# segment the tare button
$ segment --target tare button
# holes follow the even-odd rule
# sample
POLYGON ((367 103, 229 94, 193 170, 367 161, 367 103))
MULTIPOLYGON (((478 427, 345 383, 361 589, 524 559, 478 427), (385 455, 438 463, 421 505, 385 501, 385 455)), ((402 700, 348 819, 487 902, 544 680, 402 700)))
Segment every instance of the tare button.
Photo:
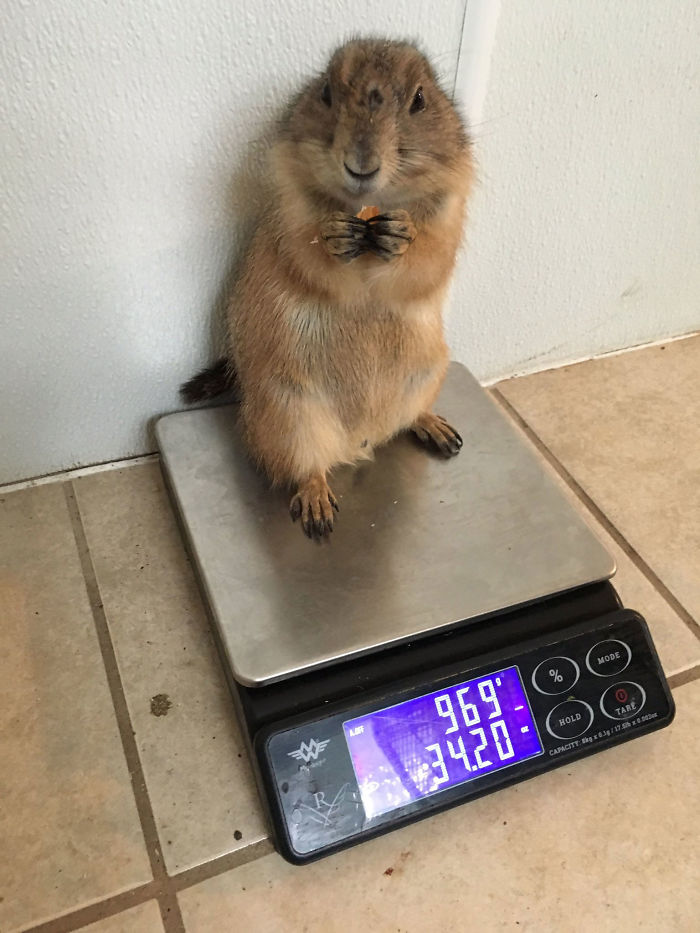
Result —
POLYGON ((535 669, 532 676, 533 686, 541 693, 547 695, 555 695, 569 691, 579 679, 580 670, 577 663, 571 659, 566 657, 556 656, 541 662, 535 669))
POLYGON ((603 677, 612 676, 620 673, 626 669, 631 659, 631 651, 628 645, 620 640, 612 639, 607 639, 596 644, 590 649, 586 657, 586 665, 593 674, 603 677))
POLYGON ((546 724, 547 731, 556 739, 573 739, 585 733, 590 727, 593 721, 594 714, 589 704, 579 700, 569 700, 559 704, 551 710, 547 717, 546 724))
POLYGON ((611 685, 603 694, 600 701, 600 709, 609 719, 624 720, 631 718, 641 711, 646 699, 646 694, 641 686, 633 682, 621 682, 611 685))

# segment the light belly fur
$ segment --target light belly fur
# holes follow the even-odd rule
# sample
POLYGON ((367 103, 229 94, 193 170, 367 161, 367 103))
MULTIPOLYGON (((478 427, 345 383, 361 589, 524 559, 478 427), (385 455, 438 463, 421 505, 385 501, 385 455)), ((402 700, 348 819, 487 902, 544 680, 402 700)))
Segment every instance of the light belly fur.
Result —
POLYGON ((320 459, 330 462, 351 462, 371 456, 372 449, 408 427, 433 404, 446 370, 447 354, 442 335, 440 307, 435 302, 405 308, 398 314, 360 310, 353 312, 344 321, 339 310, 299 303, 288 308, 286 318, 291 329, 302 337, 300 344, 309 378, 298 399, 298 425, 295 459, 306 460, 305 451, 316 446, 320 459))

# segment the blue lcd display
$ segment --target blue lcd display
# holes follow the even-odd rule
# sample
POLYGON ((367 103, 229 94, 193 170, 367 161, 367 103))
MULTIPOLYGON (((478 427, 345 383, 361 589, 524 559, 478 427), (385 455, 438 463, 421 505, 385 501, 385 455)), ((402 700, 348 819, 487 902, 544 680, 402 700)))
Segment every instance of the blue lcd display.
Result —
POLYGON ((442 791, 541 754, 543 750, 517 666, 514 666, 347 721, 343 726, 366 815, 369 819, 442 791))

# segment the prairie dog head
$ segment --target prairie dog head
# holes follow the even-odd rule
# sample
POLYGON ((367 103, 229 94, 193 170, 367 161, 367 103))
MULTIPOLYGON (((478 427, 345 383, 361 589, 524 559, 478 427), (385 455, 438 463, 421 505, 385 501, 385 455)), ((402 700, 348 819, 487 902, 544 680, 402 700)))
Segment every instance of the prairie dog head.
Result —
POLYGON ((336 50, 323 73, 307 84, 290 107, 283 129, 277 164, 278 180, 288 181, 325 200, 337 201, 352 209, 371 202, 387 209, 406 202, 439 196, 443 192, 459 188, 468 160, 468 141, 466 131, 454 105, 439 86, 430 63, 416 48, 404 42, 376 40, 354 40, 336 50))

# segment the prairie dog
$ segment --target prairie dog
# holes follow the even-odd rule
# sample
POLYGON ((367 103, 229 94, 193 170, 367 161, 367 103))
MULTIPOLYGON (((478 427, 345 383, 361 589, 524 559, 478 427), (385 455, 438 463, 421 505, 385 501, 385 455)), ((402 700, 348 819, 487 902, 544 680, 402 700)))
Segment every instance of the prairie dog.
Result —
POLYGON ((290 511, 309 537, 323 537, 332 531, 337 503, 327 481, 334 467, 370 457, 374 448, 407 429, 448 457, 457 454, 463 442, 455 429, 431 410, 446 373, 449 357, 443 335, 442 308, 460 240, 473 168, 468 136, 455 107, 439 86, 428 60, 413 46, 398 41, 354 40, 337 49, 324 72, 308 83, 291 103, 271 150, 271 198, 252 241, 228 310, 228 356, 183 385, 183 395, 189 402, 211 397, 235 382, 240 400, 240 422, 249 453, 273 482, 293 490, 290 511), (356 215, 367 205, 377 206, 380 214, 366 221, 356 215))

